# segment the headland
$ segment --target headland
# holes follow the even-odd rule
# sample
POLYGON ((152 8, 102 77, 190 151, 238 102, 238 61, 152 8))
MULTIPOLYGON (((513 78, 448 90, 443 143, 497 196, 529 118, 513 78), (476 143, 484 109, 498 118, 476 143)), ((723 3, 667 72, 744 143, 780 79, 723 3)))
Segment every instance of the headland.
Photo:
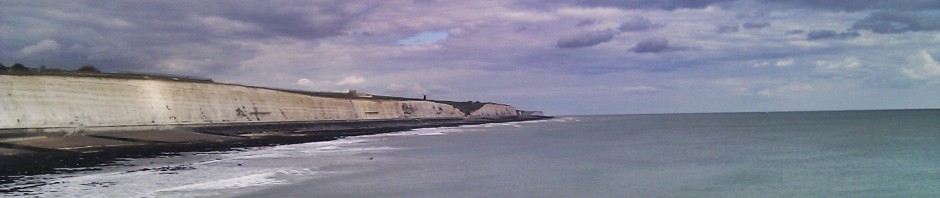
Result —
POLYGON ((222 150, 231 148, 298 143, 329 140, 350 136, 400 131, 418 128, 517 121, 549 118, 539 112, 521 111, 510 105, 487 102, 462 102, 373 95, 352 91, 344 93, 300 91, 221 83, 206 79, 139 74, 79 73, 72 72, 52 73, 0 73, 0 151, 0 176, 44 173, 67 167, 81 167, 105 163, 115 158, 138 157, 188 151, 222 150))

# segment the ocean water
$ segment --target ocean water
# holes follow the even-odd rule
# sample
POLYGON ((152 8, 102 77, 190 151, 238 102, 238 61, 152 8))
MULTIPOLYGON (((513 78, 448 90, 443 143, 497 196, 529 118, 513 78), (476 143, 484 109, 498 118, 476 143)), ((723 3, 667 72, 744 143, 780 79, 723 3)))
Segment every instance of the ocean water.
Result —
POLYGON ((1 196, 44 197, 940 197, 940 110, 682 114, 652 115, 576 116, 534 121, 454 127, 420 129, 396 133, 354 137, 334 141, 252 148, 221 152, 184 153, 180 155, 141 159, 125 159, 118 165, 97 167, 93 170, 25 177, 16 183, 3 185, 0 189, 17 189, 1 196))

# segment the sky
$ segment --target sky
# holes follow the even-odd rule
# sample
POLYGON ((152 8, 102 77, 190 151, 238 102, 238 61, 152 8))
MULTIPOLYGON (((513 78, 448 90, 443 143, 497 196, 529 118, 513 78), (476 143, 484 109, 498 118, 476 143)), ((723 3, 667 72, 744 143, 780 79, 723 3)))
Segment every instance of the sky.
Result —
POLYGON ((487 101, 510 104, 524 110, 541 110, 550 115, 838 110, 940 108, 940 0, 885 1, 881 0, 842 1, 838 0, 510 0, 465 1, 461 0, 291 1, 0 1, 0 63, 8 66, 18 62, 30 67, 73 69, 90 64, 106 72, 156 73, 207 78, 219 82, 313 91, 345 91, 351 89, 374 94, 459 101, 487 101))

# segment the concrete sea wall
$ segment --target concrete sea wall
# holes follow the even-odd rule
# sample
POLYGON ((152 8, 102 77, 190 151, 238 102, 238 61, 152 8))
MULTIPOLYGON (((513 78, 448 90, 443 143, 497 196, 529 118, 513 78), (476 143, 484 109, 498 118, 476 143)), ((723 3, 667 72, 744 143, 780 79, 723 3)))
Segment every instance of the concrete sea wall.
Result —
MULTIPOLYGON (((450 105, 420 100, 382 100, 366 98, 347 98, 321 97, 270 89, 218 83, 96 77, 0 75, 0 130, 27 130, 49 132, 93 131, 122 126, 135 127, 159 127, 204 124, 289 122, 302 121, 410 119, 462 119, 467 115, 450 105)), ((509 116, 508 112, 515 113, 515 109, 507 105, 488 104, 469 115, 477 117, 494 116, 509 116)))

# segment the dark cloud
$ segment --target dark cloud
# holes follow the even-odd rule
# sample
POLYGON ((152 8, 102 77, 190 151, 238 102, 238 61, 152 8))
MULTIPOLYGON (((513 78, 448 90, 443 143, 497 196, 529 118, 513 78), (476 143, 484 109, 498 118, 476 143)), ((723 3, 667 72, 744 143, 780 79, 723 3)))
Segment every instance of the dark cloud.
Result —
POLYGON ((596 45, 605 42, 610 41, 615 35, 613 31, 596 31, 592 32, 586 32, 576 35, 565 37, 558 40, 555 47, 562 48, 577 48, 588 47, 596 45))
POLYGON ((742 24, 742 27, 746 29, 759 29, 768 27, 772 24, 770 22, 764 21, 750 21, 742 24))
POLYGON ((621 24, 618 29, 621 31, 643 31, 656 28, 663 27, 661 26, 663 25, 654 23, 648 19, 644 17, 636 16, 638 17, 634 17, 627 21, 622 23, 621 24))
POLYGON ((911 31, 929 31, 940 30, 940 15, 936 14, 930 14, 911 12, 888 11, 874 12, 867 17, 854 23, 852 29, 855 30, 869 30, 876 33, 888 34, 889 33, 901 33, 911 31))
POLYGON ((835 10, 856 11, 872 9, 889 10, 927 10, 940 9, 940 1, 934 0, 913 0, 899 1, 877 0, 858 0, 854 1, 838 0, 764 0, 764 2, 768 2, 788 4, 797 6, 835 10))
POLYGON ((188 34, 198 37, 222 36, 244 38, 257 38, 288 37, 300 39, 316 39, 340 35, 346 30, 348 25, 368 9, 345 9, 351 3, 271 1, 259 2, 191 2, 187 1, 114 3, 110 2, 97 2, 93 1, 83 6, 98 10, 119 10, 123 12, 108 12, 110 16, 141 25, 135 28, 146 29, 155 33, 160 32, 170 32, 174 34, 188 34), (253 30, 244 30, 236 34, 220 35, 212 29, 225 28, 228 23, 239 23, 258 28, 253 30), (216 21, 205 21, 210 18, 216 21))
MULTIPOLYGON (((758 0, 767 3, 774 3, 799 7, 805 7, 832 10, 851 11, 874 10, 933 10, 940 9, 940 1, 934 0, 908 0, 900 2, 898 1, 876 0, 859 0, 855 1, 837 0, 758 0)), ((555 0, 555 2, 559 2, 592 7, 616 7, 628 9, 656 9, 673 10, 681 8, 688 8, 697 9, 704 8, 711 5, 740 1, 742 0, 555 0)))
POLYGON ((716 32, 719 33, 731 33, 738 32, 739 30, 739 26, 735 25, 720 25, 716 27, 716 32))
POLYGON ((650 39, 646 39, 639 42, 634 47, 630 49, 631 52, 640 53, 659 53, 679 49, 672 46, 670 46, 668 40, 663 38, 652 38, 650 39))
POLYGON ((596 24, 599 21, 595 19, 585 19, 580 21, 575 25, 578 27, 582 27, 584 26, 596 24))
POLYGON ((785 34, 787 35, 802 34, 804 33, 804 30, 788 30, 790 31, 786 31, 785 34))
MULTIPOLYGON (((133 71, 174 73, 185 72, 189 75, 208 75, 231 69, 242 61, 255 57, 258 52, 256 48, 240 44, 247 42, 263 42, 274 39, 315 41, 319 39, 342 35, 348 30, 348 26, 363 13, 368 11, 369 5, 354 6, 341 2, 206 2, 186 1, 156 2, 141 1, 127 2, 104 2, 96 1, 65 3, 36 1, 38 2, 0 3, 4 15, 17 17, 6 17, 3 35, 20 35, 15 43, 3 44, 0 57, 11 57, 11 53, 46 39, 55 41, 62 46, 58 54, 42 57, 46 65, 62 68, 69 68, 84 64, 92 64, 106 71, 133 71), (32 33, 42 29, 40 34, 32 33)), ((16 57, 27 65, 39 65, 40 57, 16 57)))
POLYGON ((253 24, 265 29, 269 36, 280 36, 304 39, 315 39, 340 35, 346 28, 348 18, 345 17, 343 13, 336 13, 332 16, 307 16, 305 13, 296 11, 284 11, 277 13, 265 13, 257 12, 253 13, 247 12, 228 12, 225 16, 230 18, 236 20, 253 24))
POLYGON ((736 0, 560 0, 558 1, 572 3, 583 6, 593 6, 615 7, 631 9, 656 9, 673 10, 681 8, 693 8, 697 9, 706 7, 713 4, 725 2, 731 2, 736 0))
POLYGON ((861 35, 859 33, 854 31, 842 32, 838 32, 831 30, 814 30, 809 32, 808 31, 806 39, 809 40, 813 40, 836 39, 848 39, 858 37, 861 35))

